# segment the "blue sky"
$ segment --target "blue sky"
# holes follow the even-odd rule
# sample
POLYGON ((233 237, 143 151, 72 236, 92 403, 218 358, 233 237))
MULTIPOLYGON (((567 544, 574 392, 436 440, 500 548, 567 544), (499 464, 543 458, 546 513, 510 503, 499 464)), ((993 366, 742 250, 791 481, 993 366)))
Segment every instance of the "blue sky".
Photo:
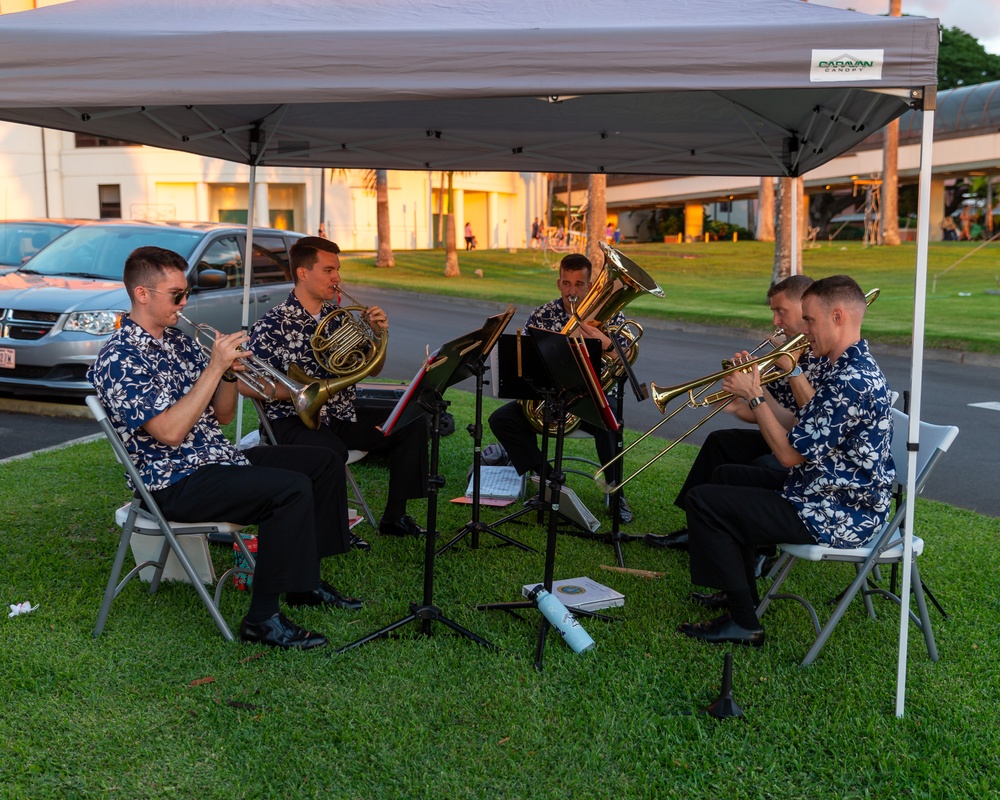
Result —
MULTIPOLYGON (((957 27, 972 35, 981 42, 987 51, 1000 55, 1000 2, 996 0, 901 0, 902 14, 918 15, 939 19, 944 27, 957 27)), ((813 4, 848 9, 871 14, 888 14, 890 0, 808 0, 813 4)))

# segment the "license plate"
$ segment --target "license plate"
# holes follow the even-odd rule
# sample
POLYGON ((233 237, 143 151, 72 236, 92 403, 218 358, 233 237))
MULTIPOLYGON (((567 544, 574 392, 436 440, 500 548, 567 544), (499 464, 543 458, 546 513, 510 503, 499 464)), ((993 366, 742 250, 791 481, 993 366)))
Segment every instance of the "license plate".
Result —
POLYGON ((15 366, 15 350, 11 348, 0 348, 0 368, 13 369, 15 366))

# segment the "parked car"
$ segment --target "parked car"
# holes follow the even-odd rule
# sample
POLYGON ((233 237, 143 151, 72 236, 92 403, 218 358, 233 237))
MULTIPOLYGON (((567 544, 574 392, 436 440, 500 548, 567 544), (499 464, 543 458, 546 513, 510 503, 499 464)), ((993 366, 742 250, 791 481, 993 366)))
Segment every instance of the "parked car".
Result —
POLYGON ((30 219, 28 220, 8 220, 0 221, 0 274, 17 269, 49 243, 80 224, 82 220, 60 219, 30 219))
MULTIPOLYGON (((196 323, 204 322, 223 332, 239 331, 242 321, 246 229, 237 225, 213 223, 99 221, 83 223, 62 235, 16 271, 0 276, 0 392, 41 395, 83 395, 93 392, 84 375, 109 335, 117 328, 130 303, 122 279, 125 259, 137 246, 153 245, 175 250, 189 262, 188 283, 192 291, 184 315, 196 323)), ((252 323, 290 292, 289 246, 306 234, 270 229, 254 229, 249 318, 252 323)))

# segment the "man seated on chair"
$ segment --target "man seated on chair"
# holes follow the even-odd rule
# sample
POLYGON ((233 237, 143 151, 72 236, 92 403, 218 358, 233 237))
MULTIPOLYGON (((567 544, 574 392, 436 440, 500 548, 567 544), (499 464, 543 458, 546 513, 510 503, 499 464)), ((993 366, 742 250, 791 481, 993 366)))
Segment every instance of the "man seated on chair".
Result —
POLYGON ((817 380, 814 394, 802 408, 795 424, 789 432, 765 401, 758 370, 732 373, 724 381, 724 389, 746 400, 766 442, 787 473, 755 465, 728 465, 717 468, 712 483, 693 488, 686 499, 692 583, 722 590, 729 613, 710 622, 681 624, 678 630, 688 636, 708 641, 761 646, 765 640, 753 600, 755 552, 760 547, 792 542, 846 548, 861 546, 875 536, 888 518, 895 470, 891 452, 892 424, 890 390, 860 331, 866 308, 865 295, 852 278, 842 275, 817 280, 802 296, 803 330, 815 355, 830 361, 817 380))
MULTIPOLYGON (((570 320, 576 305, 583 300, 592 287, 592 264, 583 254, 569 254, 561 260, 559 277, 557 281, 560 297, 535 309, 526 321, 525 330, 535 327, 551 331, 561 331, 570 320)), ((525 416, 519 402, 511 402, 494 411, 489 420, 489 426, 500 444, 504 447, 518 473, 522 475, 529 471, 540 473, 543 465, 543 455, 539 447, 535 430, 525 416)), ((602 466, 614 457, 615 433, 582 420, 580 429, 594 436, 596 450, 602 466)), ((594 323, 584 322, 576 329, 582 336, 599 340, 605 353, 615 348, 610 338, 594 323)), ((619 521, 626 524, 633 521, 633 515, 623 495, 620 495, 619 521)), ((609 322, 609 327, 620 326, 627 320, 619 311, 609 322)), ((614 483, 620 478, 614 466, 616 474, 605 476, 614 483)), ((628 343, 625 337, 620 337, 620 344, 626 348, 628 343)))
MULTIPOLYGON (((785 470, 774 458, 764 436, 756 426, 756 419, 744 399, 736 398, 723 409, 755 427, 726 429, 711 432, 700 449, 684 483, 673 504, 685 511, 687 494, 695 487, 712 482, 715 469, 724 464, 758 464, 785 470)), ((791 429, 799 408, 812 394, 812 382, 825 359, 816 357, 807 348, 789 375, 764 387, 763 394, 770 409, 786 429, 791 429)), ((813 282, 812 278, 800 274, 782 280, 770 288, 767 294, 775 328, 780 329, 788 339, 802 332, 802 295, 813 282)), ((682 528, 666 535, 647 534, 645 541, 650 546, 686 550, 688 546, 688 528, 682 528)), ((745 352, 734 356, 734 360, 757 357, 745 352)))
MULTIPOLYGON (((386 418, 385 410, 359 408, 355 406, 356 391, 353 383, 329 396, 318 410, 318 427, 314 430, 306 426, 293 405, 286 388, 279 387, 274 398, 265 398, 265 411, 279 444, 294 444, 330 448, 345 460, 349 449, 388 454, 389 478, 386 504, 378 529, 381 534, 393 536, 421 535, 425 532, 407 512, 407 500, 426 496, 428 461, 428 433, 425 414, 419 415, 411 422, 386 437, 378 427, 386 418)), ((336 243, 317 237, 307 237, 297 241, 290 249, 293 289, 286 300, 269 311, 254 325, 248 347, 255 356, 285 374, 293 363, 298 364, 306 374, 320 381, 335 377, 326 365, 321 365, 310 342, 321 321, 340 307, 340 248, 336 243)), ((375 305, 367 307, 363 315, 374 337, 380 337, 389 329, 385 311, 375 305)), ((340 315, 325 330, 344 325, 344 315, 340 315)), ((379 364, 367 373, 376 376, 382 368, 379 364)), ((241 384, 240 392, 260 397, 241 384)), ((361 549, 367 549, 367 543, 360 542, 361 549)))
POLYGON ((284 648, 307 649, 327 644, 326 637, 299 627, 278 610, 281 593, 290 606, 318 606, 359 609, 363 602, 343 596, 320 578, 320 559, 348 551, 347 501, 344 462, 337 454, 314 447, 258 447, 239 453, 219 428, 233 419, 238 405, 234 371, 242 371, 244 333, 217 334, 209 356, 193 339, 173 327, 187 302, 186 261, 180 254, 157 247, 140 247, 130 254, 124 268, 124 281, 133 308, 105 344, 87 375, 146 485, 167 519, 182 522, 218 520, 259 527, 258 548, 250 606, 238 632, 240 640, 284 648))

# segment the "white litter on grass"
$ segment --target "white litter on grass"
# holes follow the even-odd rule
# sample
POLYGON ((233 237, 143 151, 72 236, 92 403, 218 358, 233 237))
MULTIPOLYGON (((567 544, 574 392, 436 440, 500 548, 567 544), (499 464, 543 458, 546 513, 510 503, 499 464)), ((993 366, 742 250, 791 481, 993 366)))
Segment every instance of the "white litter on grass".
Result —
POLYGON ((11 604, 10 607, 11 611, 8 616, 13 617, 23 614, 30 613, 38 608, 38 604, 32 606, 29 600, 18 604, 11 604))

